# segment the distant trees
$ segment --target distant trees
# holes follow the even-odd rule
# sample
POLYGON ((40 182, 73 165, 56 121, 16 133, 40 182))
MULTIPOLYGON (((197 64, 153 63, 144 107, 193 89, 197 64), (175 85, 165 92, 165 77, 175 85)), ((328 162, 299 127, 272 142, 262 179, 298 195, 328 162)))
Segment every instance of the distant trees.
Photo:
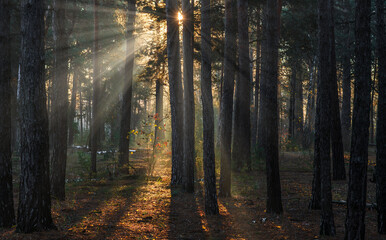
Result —
POLYGON ((278 115, 278 100, 277 96, 278 90, 278 62, 279 58, 278 54, 279 44, 279 29, 281 6, 279 6, 279 1, 275 1, 267 0, 266 6, 265 33, 266 44, 265 45, 267 55, 265 57, 265 62, 262 66, 262 76, 260 88, 261 112, 259 123, 261 123, 261 135, 259 132, 259 141, 263 149, 263 153, 266 160, 267 186, 267 212, 280 214, 283 210, 281 198, 281 189, 279 167, 279 141, 278 126, 279 122, 278 115))
POLYGON ((11 162, 12 151, 11 146, 11 142, 12 138, 11 133, 11 65, 10 27, 10 1, 6 0, 0 2, 0 100, 0 177, 0 228, 13 226, 15 222, 15 217, 13 197, 12 171, 11 162))
POLYGON ((32 2, 27 0, 21 0, 21 32, 22 36, 20 66, 20 84, 19 88, 20 98, 19 102, 20 120, 20 152, 21 164, 20 183, 19 204, 16 231, 25 233, 36 231, 40 231, 55 228, 51 215, 51 206, 49 172, 48 125, 48 118, 46 106, 46 97, 44 77, 44 5, 42 0, 37 0, 32 2))
POLYGON ((127 10, 127 20, 125 32, 125 46, 126 44, 125 61, 122 93, 121 116, 120 130, 119 153, 119 165, 122 167, 129 159, 129 151, 130 135, 132 108, 133 74, 134 70, 135 48, 135 39, 133 33, 134 33, 136 12, 136 0, 127 0, 128 7, 127 10))
POLYGON ((356 0, 355 15, 355 78, 354 109, 353 108, 352 129, 351 148, 350 157, 349 180, 347 203, 346 228, 345 239, 365 239, 365 226, 364 222, 365 218, 366 206, 367 175, 368 155, 369 130, 371 79, 371 31, 370 27, 371 9, 371 0, 356 0))

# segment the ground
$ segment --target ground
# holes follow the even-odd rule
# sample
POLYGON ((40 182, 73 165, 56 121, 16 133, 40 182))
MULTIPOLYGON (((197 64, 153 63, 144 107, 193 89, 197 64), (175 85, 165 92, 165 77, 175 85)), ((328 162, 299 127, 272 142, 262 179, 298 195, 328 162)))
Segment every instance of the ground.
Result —
MULTIPOLYGON (((233 173, 232 198, 219 198, 220 216, 206 216, 203 207, 203 183, 200 177, 196 184, 196 190, 194 194, 185 194, 179 188, 170 188, 170 155, 166 154, 158 158, 154 172, 152 177, 146 176, 146 163, 141 155, 132 158, 132 166, 136 169, 127 174, 121 174, 119 178, 114 177, 112 165, 101 160, 99 170, 107 172, 104 177, 93 179, 82 179, 77 173, 82 166, 82 158, 79 164, 69 162, 69 182, 67 186, 67 197, 65 202, 53 201, 53 218, 59 230, 44 233, 22 234, 15 233, 13 229, 0 230, 0 239, 320 239, 344 239, 345 205, 334 204, 335 223, 337 231, 337 237, 322 237, 318 235, 320 218, 319 211, 308 211, 308 205, 311 193, 312 171, 312 163, 309 152, 298 152, 294 153, 281 153, 280 159, 282 191, 284 214, 280 216, 272 215, 265 213, 266 187, 264 167, 262 163, 256 163, 256 170, 249 173, 233 173)), ((384 239, 376 231, 376 210, 369 209, 366 216, 366 239, 384 239)), ((333 182, 333 200, 346 200, 346 181, 333 182)), ((375 203, 375 184, 368 182, 368 203, 375 203)), ((373 171, 370 165, 369 174, 373 171)))

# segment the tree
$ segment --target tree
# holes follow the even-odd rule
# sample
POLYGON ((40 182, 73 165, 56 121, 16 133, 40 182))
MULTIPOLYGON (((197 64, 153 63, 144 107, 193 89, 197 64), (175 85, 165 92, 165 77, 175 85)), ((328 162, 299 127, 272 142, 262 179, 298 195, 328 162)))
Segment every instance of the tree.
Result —
POLYGON ((349 181, 347 203, 347 209, 345 239, 365 239, 365 226, 364 222, 365 218, 366 206, 367 175, 368 155, 369 129, 370 100, 371 84, 371 34, 370 25, 371 13, 371 0, 356 0, 355 23, 355 67, 354 65, 355 75, 354 106, 353 113, 351 147, 349 175, 349 181))
POLYGON ((68 146, 72 146, 74 142, 74 136, 75 132, 74 123, 73 125, 76 115, 76 107, 78 90, 79 80, 79 70, 78 66, 74 66, 73 69, 73 83, 71 94, 71 101, 69 109, 69 113, 68 140, 68 146))
POLYGON ((220 183, 219 195, 223 197, 229 197, 231 194, 231 153, 232 131, 232 122, 233 100, 234 85, 236 66, 236 59, 237 21, 236 0, 225 0, 225 39, 224 62, 224 77, 221 97, 220 114, 220 146, 221 160, 220 183))
POLYGON ((100 143, 100 138, 101 116, 99 103, 100 97, 100 91, 101 87, 100 78, 99 47, 99 16, 98 18, 99 0, 93 0, 94 12, 94 32, 93 55, 93 81, 92 112, 91 135, 91 169, 92 173, 96 174, 97 170, 96 164, 97 156, 97 151, 99 147, 100 143))
POLYGON ((133 34, 135 27, 134 28, 136 13, 136 0, 128 0, 127 2, 128 6, 127 11, 127 23, 125 31, 126 37, 125 41, 126 43, 126 54, 124 71, 123 86, 122 94, 121 117, 121 123, 119 147, 120 154, 119 157, 119 165, 122 166, 129 160, 129 147, 130 139, 129 134, 130 130, 132 109, 133 82, 134 60, 135 56, 134 52, 135 40, 133 34))
POLYGON ((45 65, 44 56, 44 1, 40 0, 31 1, 23 0, 21 3, 21 34, 22 38, 21 45, 20 72, 20 85, 19 89, 20 97, 19 105, 20 109, 20 152, 21 164, 20 183, 19 204, 16 231, 26 233, 36 231, 42 231, 55 228, 51 215, 51 206, 49 172, 48 125, 48 116, 46 106, 46 96, 44 76, 44 69, 45 65))
POLYGON ((257 131, 259 108, 259 100, 260 78, 260 66, 261 61, 260 57, 261 49, 261 28, 260 24, 261 16, 261 10, 259 5, 257 8, 256 18, 257 20, 256 34, 257 38, 256 51, 256 60, 255 81, 255 88, 254 109, 252 117, 252 124, 251 122, 252 128, 251 139, 252 149, 255 149, 257 144, 257 131))
POLYGON ((262 76, 260 88, 261 115, 260 113, 259 125, 261 122, 261 132, 259 132, 259 143, 261 143, 266 161, 267 185, 267 212, 280 214, 283 211, 281 197, 281 189, 279 167, 278 125, 278 100, 277 96, 278 90, 278 59, 279 37, 279 28, 281 5, 280 7, 278 1, 267 0, 266 6, 265 33, 265 44, 266 50, 265 62, 262 66, 262 76))
POLYGON ((334 4, 333 0, 319 0, 318 5, 319 12, 318 16, 319 20, 319 73, 320 75, 318 85, 318 98, 319 102, 317 106, 319 109, 317 118, 319 118, 319 122, 315 131, 318 132, 318 145, 316 145, 320 160, 320 173, 321 209, 321 217, 320 234, 331 236, 335 235, 335 228, 332 209, 331 176, 330 140, 332 126, 331 122, 333 113, 331 105, 332 103, 333 93, 331 85, 334 85, 333 81, 336 81, 335 53, 333 53, 335 49, 333 41, 334 37, 333 30, 333 10, 334 4))
POLYGON ((183 97, 181 77, 180 50, 178 16, 178 0, 166 0, 167 35, 168 66, 169 70, 169 78, 170 100, 172 123, 172 177, 171 181, 172 185, 180 184, 182 183, 183 161, 183 138, 184 134, 183 130, 183 97))
POLYGON ((65 184, 66 168, 67 154, 68 118, 67 114, 68 110, 68 83, 67 79, 68 71, 68 37, 69 33, 66 30, 66 1, 60 0, 53 0, 53 11, 52 15, 53 23, 54 53, 54 63, 53 70, 54 74, 52 82, 52 106, 51 110, 52 152, 51 162, 52 168, 51 180, 52 196, 60 200, 65 200, 65 184))
POLYGON ((334 8, 335 2, 336 1, 332 0, 331 6, 329 11, 332 12, 329 22, 330 24, 330 40, 331 44, 330 51, 331 77, 330 91, 331 107, 330 112, 331 110, 331 144, 332 148, 333 168, 333 180, 342 180, 346 179, 346 174, 344 162, 344 153, 342 136, 342 132, 339 107, 339 101, 337 81, 336 70, 336 63, 335 40, 334 14, 334 8))
MULTIPOLYGON (((344 53, 343 59, 342 61, 343 73, 342 90, 343 88, 342 107, 341 111, 342 131, 342 138, 345 152, 350 150, 350 138, 351 132, 350 134, 351 122, 351 61, 350 63, 351 57, 351 51, 349 47, 344 53)), ((351 8, 349 0, 343 0, 343 3, 346 10, 344 16, 346 22, 344 29, 344 34, 346 37, 345 42, 345 46, 350 46, 352 39, 350 33, 350 22, 349 24, 351 8)))
POLYGON ((11 155, 12 157, 11 141, 12 137, 11 130, 11 69, 10 26, 10 1, 7 0, 0 3, 0 100, 0 167, 0 228, 7 227, 11 227, 15 221, 15 217, 13 197, 12 170, 11 155))
POLYGON ((211 13, 210 0, 202 0, 201 9, 201 94, 203 113, 203 149, 204 173, 205 195, 205 210, 206 214, 211 215, 218 214, 219 212, 217 200, 216 187, 215 164, 214 141, 214 118, 212 94, 211 73, 211 20, 210 22, 211 13))
POLYGON ((238 0, 238 22, 239 44, 239 76, 236 91, 235 110, 234 112, 235 116, 234 129, 234 139, 232 153, 232 159, 234 159, 236 166, 236 170, 240 171, 245 163, 249 172, 251 169, 251 134, 250 111, 250 90, 251 84, 249 43, 248 4, 248 0, 238 0))
POLYGON ((187 192, 194 192, 194 171, 195 149, 194 145, 195 141, 194 134, 195 130, 194 97, 193 74, 193 41, 194 43, 193 3, 189 0, 182 0, 183 20, 183 43, 184 65, 184 135, 185 133, 184 142, 184 187, 187 192))
POLYGON ((386 147, 385 149, 386 141, 386 44, 386 38, 384 16, 384 1, 380 0, 376 0, 376 4, 377 22, 376 27, 377 45, 378 69, 378 82, 379 86, 377 124, 376 142, 377 146, 376 167, 376 196, 377 200, 378 222, 378 232, 381 234, 386 234, 386 163, 386 147))

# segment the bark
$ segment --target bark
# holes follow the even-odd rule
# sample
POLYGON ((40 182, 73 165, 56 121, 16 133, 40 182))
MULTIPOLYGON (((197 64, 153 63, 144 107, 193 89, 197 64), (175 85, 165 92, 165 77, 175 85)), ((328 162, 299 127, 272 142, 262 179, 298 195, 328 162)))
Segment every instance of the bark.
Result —
POLYGON ((159 142, 160 142, 164 139, 163 128, 164 123, 163 108, 163 100, 164 90, 164 86, 160 79, 156 81, 156 119, 155 124, 157 125, 155 128, 155 139, 159 142), (161 127, 162 129, 158 128, 161 127))
POLYGON ((248 0, 238 0, 238 15, 239 51, 239 71, 238 86, 236 89, 235 112, 234 135, 234 139, 232 153, 232 158, 236 164, 236 170, 239 171, 246 165, 248 171, 251 171, 251 134, 250 111, 250 90, 251 86, 250 71, 249 36, 248 27, 248 0))
POLYGON ((51 164, 52 166, 51 180, 52 196, 60 200, 65 200, 65 184, 66 168, 67 154, 68 118, 67 114, 68 110, 68 84, 67 80, 68 70, 68 35, 66 31, 66 1, 60 0, 53 0, 53 12, 52 16, 53 26, 54 50, 54 60, 52 86, 51 128, 52 148, 51 164))
POLYGON ((355 48, 355 83, 354 104, 352 126, 351 151, 350 159, 349 180, 348 192, 345 239, 365 239, 365 226, 364 222, 365 216, 367 181, 368 152, 369 132, 370 96, 371 88, 371 43, 370 16, 371 0, 356 0, 355 27, 355 39, 356 43, 355 48))
POLYGON ((257 10, 257 24, 258 24, 256 28, 257 41, 256 56, 256 62, 255 83, 255 94, 254 105, 254 109, 252 117, 252 136, 251 134, 252 142, 252 149, 255 149, 257 144, 257 131, 259 108, 259 100, 260 78, 260 64, 261 58, 260 60, 261 54, 260 56, 261 48, 261 30, 260 21, 261 17, 260 15, 261 11, 259 7, 257 10))
POLYGON ((74 141, 74 134, 75 130, 74 127, 74 123, 76 115, 76 98, 78 91, 78 86, 79 82, 78 78, 79 76, 78 71, 79 71, 77 67, 75 65, 74 69, 73 78, 73 85, 71 97, 71 101, 69 113, 69 129, 68 145, 71 146, 73 145, 74 141))
POLYGON ((231 196, 231 154, 232 132, 232 125, 233 97, 235 77, 236 67, 236 42, 237 38, 236 34, 237 30, 237 21, 236 0, 226 0, 225 5, 225 35, 224 66, 224 78, 221 98, 220 115, 221 128, 220 129, 220 146, 221 160, 220 183, 219 195, 222 197, 227 197, 231 196))
POLYGON ((11 158, 12 154, 11 143, 12 139, 11 116, 11 95, 12 91, 11 84, 11 71, 10 20, 10 2, 7 0, 0 2, 0 100, 0 171, 0 228, 8 228, 13 226, 15 222, 15 217, 13 197, 12 172, 12 165, 11 158))
POLYGON ((331 142, 332 150, 333 172, 333 180, 346 180, 346 173, 344 159, 344 152, 342 136, 342 132, 340 116, 339 101, 337 81, 336 70, 336 55, 335 51, 334 16, 334 0, 331 0, 331 7, 330 34, 331 50, 330 54, 331 73, 330 96, 331 102, 330 107, 331 105, 331 142))
POLYGON ((303 139, 303 122, 304 118, 303 113, 303 97, 302 70, 302 66, 300 65, 299 64, 297 74, 295 80, 296 81, 295 88, 295 94, 294 105, 295 103, 294 110, 294 138, 296 143, 300 145, 302 143, 303 139))
POLYGON ((121 167, 128 163, 129 159, 129 153, 130 133, 132 109, 133 82, 133 75, 135 55, 135 40, 133 34, 135 27, 134 28, 136 13, 136 0, 128 0, 127 19, 126 36, 126 55, 124 71, 123 85, 122 94, 121 117, 120 127, 119 156, 119 166, 121 167))
POLYGON ((184 18, 183 25, 183 44, 184 66, 184 136, 184 179, 183 184, 186 192, 194 192, 194 176, 195 154, 195 140, 194 136, 195 124, 194 90, 193 81, 193 41, 194 43, 193 34, 194 30, 193 19, 193 2, 190 0, 182 0, 182 9, 184 18))
POLYGON ((376 140, 377 147, 376 166, 376 193, 378 217, 378 232, 381 234, 386 234, 386 163, 386 38, 384 16, 384 1, 380 0, 376 0, 376 4, 377 20, 376 29, 378 64, 378 82, 379 86, 378 99, 377 127, 376 140))
POLYGON ((319 37, 319 74, 320 74, 318 86, 319 103, 317 107, 319 107, 319 123, 316 132, 318 132, 318 148, 320 163, 321 216, 320 235, 334 236, 336 232, 335 229, 332 207, 331 178, 330 137, 331 139, 332 119, 333 114, 331 105, 333 101, 332 99, 332 86, 336 80, 336 70, 334 58, 335 56, 334 52, 333 15, 334 0, 319 0, 318 5, 319 15, 318 13, 319 37))
POLYGON ((178 0, 166 0, 167 33, 167 39, 169 78, 170 100, 172 123, 172 170, 171 185, 182 184, 183 162, 183 135, 184 137, 183 128, 183 94, 181 78, 180 50, 179 33, 179 26, 177 17, 178 13, 178 0))
POLYGON ((100 136, 101 118, 99 102, 100 98, 100 91, 101 87, 100 78, 99 50, 99 19, 98 14, 99 4, 99 0, 93 0, 94 10, 94 32, 93 55, 93 85, 92 108, 92 113, 90 134, 91 158, 91 172, 96 175, 97 169, 96 163, 97 159, 97 151, 100 146, 100 136))
POLYGON ((21 162, 20 183, 19 204, 16 231, 26 233, 37 231, 43 231, 55 228, 51 215, 51 210, 49 162, 48 117, 46 105, 46 96, 44 76, 44 69, 45 65, 44 56, 44 5, 42 0, 36 0, 32 2, 27 0, 21 1, 21 26, 22 40, 21 44, 20 75, 20 99, 19 103, 20 111, 20 154, 21 162))
POLYGON ((310 147, 312 143, 312 137, 314 128, 315 118, 314 110, 315 108, 315 79, 315 74, 316 56, 312 61, 310 65, 310 79, 308 87, 307 97, 306 116, 303 144, 304 148, 310 148, 310 147))
POLYGON ((261 124, 261 134, 259 134, 259 141, 262 145, 264 157, 266 158, 267 190, 267 212, 272 213, 281 214, 283 211, 281 197, 281 189, 279 169, 279 163, 278 126, 279 122, 278 115, 278 100, 277 96, 278 90, 278 62, 279 58, 278 54, 279 42, 279 37, 280 9, 278 1, 273 1, 267 0, 266 11, 266 30, 265 34, 266 40, 266 54, 262 68, 263 76, 261 80, 260 92, 261 96, 261 113, 259 121, 261 124))
POLYGON ((210 0, 202 0, 201 13, 201 56, 202 60, 201 71, 201 87, 203 114, 203 148, 204 174, 205 196, 205 213, 208 215, 214 215, 219 214, 217 199, 216 188, 215 162, 214 143, 214 123, 213 100, 212 95, 211 72, 211 26, 210 15, 211 13, 210 0))
POLYGON ((311 199, 309 206, 309 209, 313 210, 317 210, 321 209, 321 169, 320 148, 319 149, 320 141, 320 131, 315 130, 320 129, 320 114, 321 116, 320 110, 321 96, 319 93, 317 96, 316 112, 315 117, 315 129, 314 151, 313 174, 312 188, 312 192, 311 199))
MULTIPOLYGON (((341 115, 342 127, 342 138, 345 152, 350 150, 350 141, 351 131, 350 133, 351 125, 351 61, 350 63, 351 57, 351 51, 349 47, 345 52, 343 59, 343 82, 342 80, 343 95, 341 115)), ((348 22, 345 27, 345 31, 344 33, 346 36, 346 46, 350 46, 351 41, 350 32, 350 25, 348 22)), ((346 9, 347 14, 345 16, 346 21, 349 22, 349 14, 351 10, 350 4, 348 0, 345 0, 344 4, 346 9)))
POLYGON ((291 69, 290 87, 290 91, 289 110, 288 116, 289 122, 288 137, 289 139, 293 139, 295 134, 295 105, 296 85, 296 77, 297 73, 296 70, 297 70, 295 66, 292 66, 291 69))

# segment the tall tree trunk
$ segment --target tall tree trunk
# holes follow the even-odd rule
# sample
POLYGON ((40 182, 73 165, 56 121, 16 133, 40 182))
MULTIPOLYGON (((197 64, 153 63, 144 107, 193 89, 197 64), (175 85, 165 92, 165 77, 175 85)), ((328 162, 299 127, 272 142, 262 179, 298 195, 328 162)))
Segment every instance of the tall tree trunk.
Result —
POLYGON ((331 80, 330 89, 331 93, 330 97, 331 101, 330 107, 331 113, 331 142, 332 150, 333 172, 333 180, 342 180, 346 179, 346 173, 344 159, 344 152, 342 136, 342 132, 340 116, 339 101, 337 79, 336 72, 336 64, 335 41, 335 37, 334 6, 335 0, 331 0, 331 5, 330 12, 332 12, 331 16, 330 25, 330 35, 331 49, 330 55, 331 72, 331 80))
MULTIPOLYGON (((350 63, 351 57, 351 51, 349 47, 345 52, 343 59, 343 81, 342 85, 343 91, 343 95, 341 115, 342 127, 342 136, 344 148, 345 152, 350 150, 350 141, 351 131, 350 133, 351 125, 351 61, 350 63)), ((345 18, 348 23, 346 24, 344 33, 346 36, 346 46, 350 46, 352 40, 350 36, 350 25, 349 21, 351 9, 350 2, 349 0, 344 0, 344 6, 346 11, 345 18)))
POLYGON ((78 70, 77 66, 74 67, 73 80, 73 84, 72 91, 70 108, 69 117, 69 131, 68 145, 71 146, 73 145, 74 141, 74 133, 75 131, 74 126, 74 122, 76 115, 76 98, 78 91, 78 85, 79 81, 78 79, 79 77, 78 70))
POLYGON ((278 126, 279 122, 278 115, 278 100, 277 96, 278 90, 278 65, 279 57, 278 53, 279 43, 279 37, 280 9, 278 1, 267 0, 266 11, 266 29, 265 33, 266 39, 266 51, 265 62, 262 67, 263 76, 261 82, 260 91, 261 99, 260 103, 261 109, 261 113, 259 121, 261 124, 261 134, 259 134, 259 142, 262 144, 264 155, 266 159, 267 186, 267 206, 266 208, 268 213, 275 213, 279 214, 283 212, 281 197, 281 189, 279 167, 279 151, 278 126))
POLYGON ((187 192, 194 192, 194 176, 195 154, 195 141, 194 137, 195 123, 194 90, 193 81, 193 46, 194 38, 193 34, 194 30, 193 19, 193 2, 190 0, 182 0, 183 21, 183 43, 184 65, 184 136, 184 182, 184 187, 187 192))
POLYGON ((251 86, 250 71, 249 36, 248 27, 249 27, 248 20, 248 0, 238 0, 238 22, 239 44, 239 71, 238 86, 236 89, 235 115, 234 132, 234 139, 232 153, 232 159, 234 159, 236 164, 236 170, 240 171, 246 164, 248 171, 251 171, 251 134, 250 111, 250 90, 251 86))
POLYGON ((288 127, 289 125, 288 134, 288 138, 292 140, 294 139, 295 131, 295 102, 296 88, 296 84, 297 68, 294 63, 294 65, 291 68, 290 88, 290 94, 289 107, 289 111, 288 116, 289 122, 288 127))
POLYGON ((371 89, 371 31, 370 27, 371 13, 371 0, 356 0, 355 27, 355 55, 356 59, 355 64, 355 85, 354 104, 352 126, 351 153, 350 158, 349 181, 347 203, 346 228, 345 239, 365 239, 365 224, 364 224, 366 208, 367 176, 368 154, 369 130, 370 97, 371 89))
POLYGON ((303 66, 299 65, 296 77, 295 93, 295 97, 294 102, 295 100, 294 113, 294 137, 295 141, 299 146, 303 141, 303 133, 304 135, 303 128, 304 123, 303 106, 303 88, 302 77, 303 79, 302 72, 302 67, 303 66))
POLYGON ((256 147, 257 143, 257 132, 259 105, 259 100, 260 78, 260 66, 261 58, 260 60, 261 54, 260 56, 261 48, 261 28, 260 24, 261 16, 261 11, 260 7, 258 7, 257 12, 257 19, 256 34, 257 38, 256 51, 256 62, 255 83, 255 94, 254 109, 252 119, 252 136, 251 134, 252 142, 252 147, 253 151, 256 147))
POLYGON ((163 130, 164 121, 163 110, 163 102, 164 88, 163 83, 161 79, 158 79, 156 82, 156 116, 155 125, 157 125, 155 128, 155 137, 156 141, 160 142, 162 141, 164 137, 163 130))
POLYGON ((51 120, 52 142, 52 154, 51 159, 52 171, 51 178, 52 196, 60 200, 65 200, 65 181, 66 171, 67 149, 67 141, 68 131, 67 133, 68 118, 67 114, 68 110, 68 84, 67 80, 68 70, 68 35, 66 31, 66 1, 60 0, 53 0, 53 13, 52 17, 53 23, 54 51, 54 74, 52 84, 52 105, 51 120))
POLYGON ((313 174, 312 188, 312 192, 311 199, 309 206, 309 209, 313 210, 317 210, 321 209, 321 170, 320 145, 320 131, 316 130, 320 128, 321 108, 320 103, 321 105, 321 95, 317 94, 316 112, 315 117, 315 130, 314 151, 313 174))
POLYGON ((26 233, 36 231, 42 231, 55 228, 51 215, 51 210, 49 162, 48 118, 46 104, 46 96, 44 76, 44 69, 45 65, 44 56, 44 5, 42 0, 36 0, 32 2, 28 0, 21 0, 21 27, 22 34, 20 67, 20 99, 19 103, 20 111, 20 154, 21 162, 20 183, 19 204, 16 231, 26 233))
POLYGON ((98 15, 99 7, 99 0, 93 0, 94 8, 94 33, 93 56, 93 86, 92 107, 91 132, 90 130, 91 152, 91 172, 96 175, 97 169, 96 163, 97 159, 97 151, 100 146, 100 134, 101 116, 99 103, 100 97, 100 91, 101 87, 100 78, 99 49, 99 19, 98 15))
MULTIPOLYGON (((82 142, 83 140, 83 131, 84 127, 83 123, 84 119, 83 114, 83 106, 82 89, 82 83, 83 82, 79 81, 79 89, 78 87, 79 95, 79 114, 80 130, 80 138, 82 142)), ((82 143, 83 145, 83 142, 82 143)))
POLYGON ((374 120, 375 110, 374 96, 375 92, 375 83, 377 75, 377 62, 378 61, 374 60, 374 72, 372 84, 371 90, 371 94, 370 111, 370 133, 369 140, 371 144, 375 143, 375 124, 374 120))
POLYGON ((237 19, 236 0, 225 0, 225 39, 224 62, 224 78, 221 98, 220 115, 221 128, 220 129, 220 146, 221 160, 220 183, 219 195, 222 197, 229 197, 231 194, 231 153, 232 131, 232 125, 233 97, 236 66, 236 42, 237 38, 236 34, 237 30, 237 19))
POLYGON ((121 119, 120 127, 119 156, 119 164, 121 167, 129 161, 129 156, 130 130, 131 124, 132 106, 133 84, 133 76, 135 53, 135 40, 133 34, 135 28, 136 6, 136 0, 128 0, 127 18, 126 37, 126 55, 124 71, 123 86, 122 92, 121 119))
POLYGON ((306 118, 305 124, 303 147, 308 148, 311 146, 312 142, 312 138, 314 126, 315 118, 314 114, 315 100, 315 73, 316 57, 315 57, 310 64, 310 77, 307 94, 306 118))
POLYGON ((379 86, 377 122, 376 142, 377 146, 376 167, 376 196, 377 200, 378 222, 378 232, 381 234, 386 234, 386 163, 386 38, 384 16, 384 0, 377 0, 376 2, 377 22, 376 29, 378 62, 378 82, 379 86))
POLYGON ((12 138, 11 127, 11 94, 12 90, 11 85, 11 62, 10 29, 10 2, 6 0, 0 3, 0 100, 0 167, 0 228, 8 228, 14 225, 15 219, 13 196, 12 171, 12 165, 11 158, 12 154, 11 143, 12 138))
POLYGON ((336 81, 336 70, 334 58, 335 56, 334 51, 333 16, 334 0, 319 0, 318 5, 319 12, 318 16, 319 36, 319 74, 320 74, 318 86, 319 103, 317 107, 319 107, 319 124, 317 125, 316 132, 318 132, 318 151, 320 160, 321 206, 321 218, 320 235, 335 236, 335 228, 332 207, 331 178, 330 137, 331 139, 332 117, 331 104, 333 103, 331 85, 334 85, 333 81, 336 81))
POLYGON ((211 13, 210 0, 202 0, 201 11, 201 54, 202 58, 201 69, 201 87, 203 114, 203 148, 204 174, 205 196, 205 213, 209 215, 219 214, 216 190, 215 159, 214 146, 214 123, 213 100, 212 95, 211 72, 211 23, 210 18, 211 13))
POLYGON ((171 181, 172 185, 180 184, 182 183, 183 163, 183 138, 184 134, 183 130, 183 94, 181 78, 180 50, 179 31, 179 25, 177 16, 178 14, 178 0, 166 0, 167 33, 168 64, 169 72, 170 105, 171 109, 172 125, 172 174, 171 181))

